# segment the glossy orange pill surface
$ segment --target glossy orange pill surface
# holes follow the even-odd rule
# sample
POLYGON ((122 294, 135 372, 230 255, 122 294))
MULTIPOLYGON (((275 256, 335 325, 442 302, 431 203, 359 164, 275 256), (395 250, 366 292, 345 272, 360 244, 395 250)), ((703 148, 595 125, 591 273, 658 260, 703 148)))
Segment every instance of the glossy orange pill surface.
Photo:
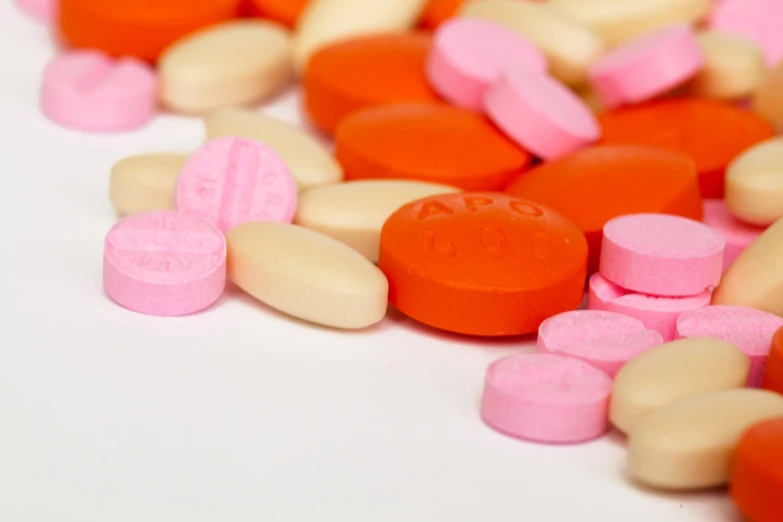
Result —
POLYGON ((495 192, 471 192, 429 197, 402 207, 389 218, 382 229, 379 264, 389 281, 391 303, 406 315, 424 324, 447 331, 480 336, 516 335, 534 332, 543 320, 556 314, 577 308, 582 300, 586 272, 587 244, 583 234, 575 225, 559 214, 538 204, 495 192))
POLYGON ((290 28, 294 27, 300 15, 310 0, 244 0, 249 14, 266 18, 276 21, 290 28))
POLYGON ((658 146, 688 154, 695 162, 699 177, 703 198, 719 198, 723 196, 725 169, 734 158, 749 147, 773 136, 774 132, 771 124, 761 117, 727 103, 715 100, 691 98, 673 98, 604 113, 599 119, 603 132, 600 144, 611 145, 641 145, 658 146))
POLYGON ((532 157, 507 138, 484 117, 471 111, 444 105, 406 104, 372 108, 357 112, 348 117, 338 126, 335 142, 335 155, 345 171, 345 179, 409 179, 442 183, 468 190, 499 190, 527 167, 532 157))
POLYGON ((750 429, 743 436, 734 457, 731 480, 731 495, 740 510, 753 522, 780 522, 783 518, 783 418, 762 423, 750 429))
POLYGON ((349 39, 329 45, 314 54, 308 63, 303 80, 304 108, 312 122, 324 132, 331 134, 344 117, 361 108, 404 102, 426 102, 439 103, 439 99, 430 88, 425 75, 425 63, 432 37, 424 33, 406 33, 368 36, 349 39))
POLYGON ((166 47, 181 38, 199 29, 235 18, 239 11, 240 0, 69 0, 60 0, 58 12, 59 31, 66 44, 78 48, 97 49, 114 56, 133 56, 153 63, 166 47))
POLYGON ((637 146, 599 146, 587 149, 531 169, 509 185, 506 192, 514 196, 538 202, 559 212, 572 221, 585 233, 590 249, 589 273, 597 271, 603 227, 609 220, 621 215, 639 213, 666 213, 701 220, 704 211, 694 163, 686 154, 653 147, 637 146))
POLYGON ((764 388, 783 394, 783 327, 775 333, 772 340, 771 351, 767 363, 764 384, 764 388))

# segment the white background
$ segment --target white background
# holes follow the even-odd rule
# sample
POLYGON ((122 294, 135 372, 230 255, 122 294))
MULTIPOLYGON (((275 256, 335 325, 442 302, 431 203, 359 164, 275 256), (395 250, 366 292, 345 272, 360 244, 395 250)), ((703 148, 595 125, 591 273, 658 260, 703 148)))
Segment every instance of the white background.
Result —
MULTIPOLYGON (((6 0, 0 6, 0 51, 3 71, 0 84, 0 215, 3 254, 0 287, 0 519, 4 522, 170 522, 317 521, 338 522, 620 521, 625 522, 734 521, 739 519, 725 493, 664 496, 633 487, 624 476, 624 445, 617 434, 584 446, 549 447, 512 440, 487 429, 479 420, 478 409, 484 370, 490 361, 530 346, 530 340, 479 341, 434 332, 395 314, 373 329, 355 334, 329 331, 284 317, 233 291, 206 313, 184 318, 156 318, 133 313, 114 305, 103 294, 101 280, 103 236, 116 220, 106 194, 111 163, 129 154, 153 151, 189 151, 201 142, 199 121, 164 115, 143 131, 119 136, 87 135, 55 127, 41 116, 37 104, 40 71, 55 51, 44 28, 20 15, 6 0)), ((298 121, 296 95, 292 93, 266 109, 291 121, 298 121)))

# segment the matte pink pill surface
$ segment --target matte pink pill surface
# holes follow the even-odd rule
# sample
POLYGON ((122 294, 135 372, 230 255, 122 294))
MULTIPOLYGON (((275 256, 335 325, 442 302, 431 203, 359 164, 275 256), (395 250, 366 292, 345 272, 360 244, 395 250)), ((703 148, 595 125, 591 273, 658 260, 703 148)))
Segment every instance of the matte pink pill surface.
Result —
POLYGON ((769 313, 750 308, 724 305, 716 305, 702 308, 682 314, 677 322, 678 338, 697 337, 711 337, 723 339, 734 344, 750 357, 751 364, 748 386, 762 387, 767 360, 770 352, 773 335, 783 324, 783 318, 769 313))
POLYGON ((42 22, 47 23, 52 22, 55 16, 58 0, 15 0, 20 9, 30 16, 42 22))
POLYGON ((106 293, 117 303, 129 309, 145 314, 163 316, 178 316, 197 312, 213 304, 223 292, 226 278, 226 244, 223 234, 213 226, 198 217, 174 211, 139 213, 123 219, 110 230, 105 239, 103 280, 106 293))
POLYGON ((654 32, 622 46, 600 59, 589 71, 589 77, 594 91, 605 107, 610 108, 625 104, 638 103, 660 95, 683 83, 696 74, 703 66, 704 58, 693 31, 688 25, 678 25, 654 32))
POLYGON ((481 408, 481 416, 486 424, 497 431, 513 437, 540 442, 561 444, 582 442, 597 438, 606 432, 609 397, 613 382, 606 374, 582 361, 558 355, 537 353, 510 356, 492 363, 487 370, 481 408))
POLYGON ((290 223, 295 213, 297 202, 297 189, 293 178, 286 164, 278 154, 263 143, 254 140, 232 137, 221 137, 208 142, 190 156, 179 176, 175 193, 176 207, 181 211, 198 215, 225 232, 234 227, 250 221, 272 221, 290 223))
POLYGON ((703 223, 720 235, 726 243, 724 254, 723 271, 727 270, 736 258, 762 233, 764 229, 748 225, 734 218, 726 207, 724 200, 718 199, 704 200, 704 210, 703 223))
POLYGON ((524 148, 543 159, 554 159, 575 151, 597 140, 600 135, 600 127, 594 115, 585 103, 568 88, 549 76, 520 68, 503 73, 487 92, 484 102, 484 108, 488 116, 512 139, 524 148))
POLYGON ((151 120, 157 109, 157 76, 150 66, 132 58, 113 59, 97 51, 74 51, 60 55, 48 64, 43 73, 41 96, 42 111, 52 121, 63 126, 91 132, 111 132, 132 130, 143 126, 151 120))
POLYGON ((683 217, 660 214, 633 214, 612 219, 605 225, 599 271, 609 281, 628 290, 658 296, 681 297, 699 295, 709 287, 717 285, 721 277, 725 243, 719 235, 702 223, 683 217))
POLYGON ((682 313, 709 305, 711 297, 709 290, 695 296, 687 297, 660 297, 637 293, 626 290, 608 281, 601 274, 594 274, 589 280, 588 303, 588 309, 609 311, 622 314, 639 320, 649 329, 658 332, 662 337, 663 341, 670 341, 677 338, 676 321, 682 313))
POLYGON ((554 316, 544 321, 539 328, 537 347, 540 352, 548 352, 580 359, 603 371, 612 378, 629 361, 642 353, 663 343, 663 339, 660 333, 649 329, 639 320, 609 311, 587 310, 576 310, 554 316))
POLYGON ((753 41, 761 48, 764 53, 768 67, 773 68, 783 57, 783 32, 780 27, 783 22, 783 3, 778 0, 723 0, 717 2, 708 21, 708 25, 711 29, 741 36, 753 41))
POLYGON ((438 27, 429 53, 426 72, 431 86, 442 97, 454 105, 473 110, 481 110, 487 89, 503 72, 516 68, 531 70, 542 73, 546 72, 547 64, 546 58, 539 49, 516 32, 505 27, 485 20, 466 18, 454 18, 438 27))

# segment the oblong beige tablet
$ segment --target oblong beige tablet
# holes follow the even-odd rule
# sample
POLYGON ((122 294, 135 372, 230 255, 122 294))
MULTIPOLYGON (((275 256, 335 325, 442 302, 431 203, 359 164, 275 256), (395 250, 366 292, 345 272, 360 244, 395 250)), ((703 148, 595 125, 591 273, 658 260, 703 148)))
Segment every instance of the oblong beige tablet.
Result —
POLYGON ((759 88, 756 92, 752 100, 752 107, 753 111, 762 116, 775 125, 778 131, 783 130, 783 98, 780 94, 783 90, 783 60, 776 66, 767 72, 759 88))
POLYGON ((272 222, 250 222, 231 229, 226 236, 228 247, 228 275, 235 284, 252 296, 275 309, 304 320, 336 328, 353 329, 368 327, 382 320, 387 309, 388 285, 386 277, 376 266, 350 247, 323 234, 295 225, 272 222))
POLYGON ((188 158, 188 154, 176 153, 153 153, 130 156, 119 161, 111 168, 109 194, 111 202, 118 214, 125 216, 148 211, 168 210, 174 208, 174 190, 179 173, 188 158))
POLYGON ((184 113, 203 113, 220 107, 249 105, 260 102, 281 90, 287 83, 293 71, 293 43, 288 31, 282 25, 262 20, 241 20, 210 27, 194 33, 172 45, 161 55, 158 65, 162 103, 170 109, 184 113))
POLYGON ((599 35, 586 25, 564 14, 547 4, 515 0, 473 0, 464 4, 458 13, 462 16, 487 19, 508 27, 520 33, 540 48, 548 58, 550 73, 560 80, 573 86, 582 85, 586 79, 586 71, 605 51, 604 43, 599 35))
POLYGON ((412 28, 416 23, 428 0, 311 0, 300 15, 296 28, 295 47, 295 63, 297 70, 302 71, 313 54, 327 44, 356 36, 402 31, 412 28))
POLYGON ((660 408, 684 398, 705 393, 735 388, 744 388, 747 382, 750 366, 749 358, 736 346, 723 340, 710 338, 690 338, 665 343, 642 354, 625 365, 616 375, 610 403, 610 420, 621 432, 630 433, 640 420, 660 408))
POLYGON ((783 217, 783 138, 773 138, 752 147, 733 160, 726 169, 725 188, 725 199, 727 207, 735 217, 749 224, 760 226, 768 226, 783 217))
POLYGON ((378 258, 381 229, 385 221, 398 209, 408 203, 422 198, 439 194, 459 192, 457 188, 446 185, 416 181, 402 180, 360 180, 315 189, 303 195, 299 200, 295 223, 310 229, 318 231, 342 242, 356 250, 372 262, 377 262, 378 258))
POLYGON ((550 5, 565 14, 591 27, 598 32, 609 46, 615 46, 646 33, 674 24, 697 22, 706 16, 711 5, 711 0, 548 0, 550 5))
POLYGON ((766 71, 764 56, 758 45, 743 37, 725 33, 708 31, 698 34, 697 39, 703 53, 705 62, 703 67, 687 86, 689 92, 698 96, 729 100, 745 98, 753 94, 759 87, 764 78, 766 71))
POLYGON ((296 182, 299 192, 304 192, 313 188, 340 182, 344 176, 342 168, 324 144, 305 130, 271 116, 258 112, 236 108, 225 108, 213 112, 204 118, 205 138, 208 141, 218 137, 231 136, 241 137, 261 141, 277 152, 286 162, 296 182))
POLYGON ((754 424, 783 416, 783 396, 770 391, 746 388, 714 392, 686 398, 666 406, 648 415, 637 424, 628 438, 628 468, 631 475, 638 481, 651 487, 669 490, 691 490, 722 486, 728 482, 731 458, 743 433, 754 424))

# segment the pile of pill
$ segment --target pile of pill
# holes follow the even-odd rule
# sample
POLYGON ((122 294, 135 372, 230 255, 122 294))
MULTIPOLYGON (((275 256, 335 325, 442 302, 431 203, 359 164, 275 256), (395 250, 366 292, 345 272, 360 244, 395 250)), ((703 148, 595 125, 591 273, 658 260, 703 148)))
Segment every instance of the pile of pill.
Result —
POLYGON ((146 315, 179 316, 208 310, 224 292, 228 280, 261 303, 297 319, 336 329, 362 329, 383 321, 389 304, 411 319, 435 329, 468 336, 495 337, 538 333, 536 348, 497 360, 487 368, 479 417, 493 430, 527 441, 557 444, 587 442, 615 429, 627 436, 627 469, 636 482, 654 489, 685 491, 727 486, 738 508, 754 522, 781 522, 783 515, 783 138, 775 137, 783 122, 783 3, 776 0, 296 0, 16 0, 27 13, 48 24, 64 45, 41 76, 41 111, 55 124, 87 132, 120 132, 141 128, 163 110, 203 119, 204 143, 190 154, 143 153, 117 161, 110 174, 110 200, 121 218, 105 237, 103 282, 106 295, 120 306, 146 315), (290 86, 300 81, 303 111, 314 130, 299 128, 254 110, 290 86))

